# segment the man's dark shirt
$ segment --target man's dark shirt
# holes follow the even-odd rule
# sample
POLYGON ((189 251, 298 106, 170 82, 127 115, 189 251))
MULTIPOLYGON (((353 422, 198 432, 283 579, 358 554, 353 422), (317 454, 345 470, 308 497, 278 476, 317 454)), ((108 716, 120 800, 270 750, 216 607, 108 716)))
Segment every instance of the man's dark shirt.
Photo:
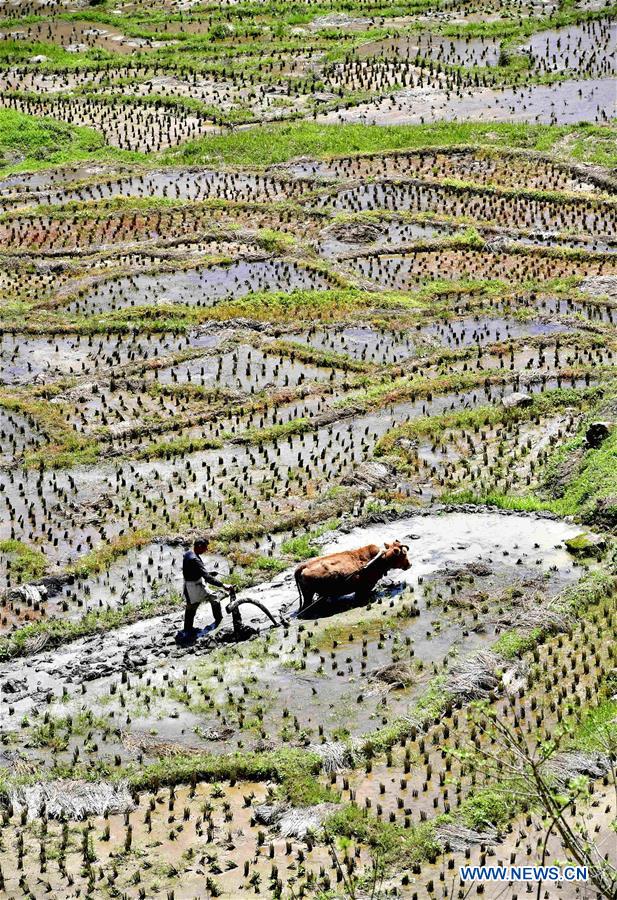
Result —
POLYGON ((206 582, 218 587, 224 587, 224 584, 208 571, 200 556, 196 554, 193 550, 188 550, 183 557, 183 576, 185 581, 196 582, 203 578, 206 582))

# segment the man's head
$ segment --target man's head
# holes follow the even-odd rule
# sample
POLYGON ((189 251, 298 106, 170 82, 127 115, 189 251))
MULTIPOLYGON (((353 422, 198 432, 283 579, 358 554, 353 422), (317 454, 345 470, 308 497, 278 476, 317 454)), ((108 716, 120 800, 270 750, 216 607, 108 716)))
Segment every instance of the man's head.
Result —
POLYGON ((200 555, 207 552, 209 544, 208 538, 204 537, 200 537, 195 539, 193 547, 195 553, 200 555))

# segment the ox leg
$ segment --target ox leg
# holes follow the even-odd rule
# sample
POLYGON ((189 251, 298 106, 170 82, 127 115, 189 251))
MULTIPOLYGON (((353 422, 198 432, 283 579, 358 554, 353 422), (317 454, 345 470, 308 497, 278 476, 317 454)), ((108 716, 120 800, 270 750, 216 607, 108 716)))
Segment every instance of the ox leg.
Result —
POLYGON ((315 593, 311 591, 304 590, 302 593, 302 599, 299 612, 301 612, 310 606, 315 595, 315 593))
POLYGON ((362 590, 356 590, 354 597, 355 604, 359 606, 362 605, 367 605, 370 599, 370 591, 362 590))

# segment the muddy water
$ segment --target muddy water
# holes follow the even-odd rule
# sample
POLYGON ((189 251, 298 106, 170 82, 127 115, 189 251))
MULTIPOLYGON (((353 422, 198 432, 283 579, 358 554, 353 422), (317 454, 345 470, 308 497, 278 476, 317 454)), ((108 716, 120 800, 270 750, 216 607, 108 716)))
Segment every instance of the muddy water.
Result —
POLYGON ((617 322, 617 308, 608 305, 584 303, 566 298, 541 298, 538 302, 538 308, 548 313, 560 315, 579 315, 593 322, 600 322, 613 325, 617 322))
MULTIPOLYGON (((165 367, 144 370, 143 376, 149 385, 153 383, 163 386, 184 385, 203 388, 207 390, 232 392, 237 399, 267 390, 294 389, 313 381, 336 381, 338 373, 333 369, 293 362, 287 358, 244 345, 239 345, 226 353, 215 355, 211 353, 165 367)), ((127 395, 124 390, 109 393, 103 388, 75 403, 75 425, 79 430, 90 431, 99 427, 105 422, 114 429, 114 436, 119 437, 133 426, 139 427, 150 414, 155 421, 185 412, 188 422, 192 421, 190 400, 170 394, 149 394, 127 395)), ((237 431, 240 423, 222 416, 218 416, 205 424, 198 426, 197 434, 203 437, 208 433, 218 437, 223 430, 237 431)), ((282 417, 291 413, 291 409, 278 407, 276 412, 282 417)), ((251 427, 245 416, 242 426, 251 427)), ((252 424, 258 424, 262 414, 252 424)))
POLYGON ((418 290, 432 280, 494 279, 509 283, 548 279, 561 275, 587 274, 594 275, 601 271, 611 271, 611 264, 615 257, 608 257, 607 262, 591 259, 578 263, 578 268, 567 259, 557 260, 531 254, 525 255, 515 251, 495 253, 488 250, 463 250, 455 249, 444 251, 422 248, 416 251, 412 248, 406 253, 359 256, 345 260, 345 266, 349 271, 369 280, 376 290, 385 289, 408 291, 418 290))
POLYGON ((617 113, 617 99, 613 78, 596 78, 587 80, 568 80, 551 85, 531 85, 527 87, 497 90, 483 88, 456 93, 440 89, 411 89, 394 93, 393 98, 363 104, 349 109, 330 112, 317 117, 317 122, 328 123, 342 122, 386 125, 407 124, 419 124, 441 120, 475 120, 505 122, 515 121, 542 124, 575 124, 583 120, 602 124, 608 122, 617 113))
MULTIPOLYGON (((494 298, 487 298, 486 305, 495 315, 502 315, 509 320, 519 310, 534 310, 536 315, 541 316, 548 315, 579 315, 591 321, 601 321, 611 324, 617 320, 617 307, 608 300, 604 303, 586 302, 580 299, 574 300, 567 297, 554 296, 544 293, 523 296, 514 301, 509 299, 505 301, 498 300, 494 298)), ((468 305, 461 303, 459 299, 455 306, 455 311, 462 316, 468 309, 468 305)))
POLYGON ((426 178, 455 178, 469 182, 517 187, 524 183, 528 188, 537 188, 543 190, 559 190, 593 192, 599 189, 598 185, 571 171, 567 166, 511 154, 499 154, 494 152, 461 150, 456 152, 444 153, 434 152, 377 154, 355 157, 341 157, 328 160, 301 159, 286 166, 284 171, 297 177, 317 176, 321 179, 335 178, 361 180, 384 177, 403 178, 419 177, 426 178))
POLYGON ((154 74, 147 79, 133 83, 124 91, 140 96, 147 96, 152 94, 192 98, 214 106, 219 110, 231 111, 240 104, 251 109, 254 115, 260 117, 268 117, 268 112, 277 117, 285 113, 298 112, 306 102, 306 98, 295 99, 287 98, 283 100, 285 110, 275 103, 284 97, 283 91, 279 88, 264 85, 245 87, 211 77, 183 78, 154 74), (274 102, 274 108, 269 106, 274 102))
MULTIPOLYGON (((367 659, 371 671, 389 663, 395 658, 407 658, 401 643, 412 647, 413 662, 426 666, 439 665, 450 653, 469 654, 494 640, 494 630, 489 627, 464 632, 460 623, 429 609, 419 581, 426 583, 434 578, 442 585, 442 572, 461 570, 471 562, 490 562, 493 576, 482 579, 481 589, 497 595, 507 587, 533 579, 534 568, 542 565, 542 572, 555 565, 557 571, 541 588, 549 595, 579 577, 565 551, 558 549, 562 523, 548 529, 541 544, 534 539, 532 529, 521 537, 521 520, 502 524, 497 514, 485 514, 478 520, 466 513, 452 513, 443 517, 435 516, 412 518, 391 525, 356 529, 323 545, 322 551, 327 553, 398 538, 410 542, 413 566, 408 572, 393 571, 390 578, 384 581, 375 610, 371 613, 364 608, 338 614, 333 603, 330 617, 320 618, 322 611, 314 611, 308 629, 316 632, 312 642, 321 649, 306 659, 306 668, 297 673, 273 663, 266 674, 256 673, 256 677, 285 698, 294 696, 294 713, 308 731, 318 721, 328 729, 344 728, 357 735, 374 727, 376 703, 382 695, 379 689, 367 679, 367 659), (384 624, 388 613, 399 608, 400 599, 409 598, 404 590, 413 588, 420 615, 416 618, 400 621, 394 626, 384 624), (360 704, 356 697, 366 690, 376 698, 360 704), (332 627, 340 649, 330 655, 331 640, 332 627), (360 638, 364 635, 368 642, 366 658, 361 651, 360 638), (328 679, 328 689, 319 688, 324 678, 328 679)), ((423 689, 425 679, 419 676, 412 688, 398 696, 389 695, 389 715, 404 714, 410 700, 423 689)), ((268 601, 272 588, 266 586, 261 598, 268 601)), ((274 731, 276 718, 273 714, 272 725, 274 731)))
POLYGON ((434 213, 459 217, 472 215, 476 221, 489 223, 511 221, 519 228, 540 230, 544 233, 573 231, 613 237, 617 221, 613 207, 608 204, 591 209, 575 202, 553 203, 549 201, 526 198, 501 198, 480 193, 476 197, 463 194, 447 186, 432 184, 373 182, 346 188, 332 195, 319 198, 318 205, 352 213, 373 209, 390 210, 394 212, 403 210, 415 213, 434 213))
POLYGON ((558 5, 554 0, 538 0, 534 2, 526 0, 483 0, 452 0, 445 0, 437 10, 427 12, 422 18, 428 21, 436 20, 441 22, 474 23, 492 22, 504 19, 509 21, 523 18, 548 16, 557 9, 558 5))
POLYGON ((328 258, 335 257, 349 252, 362 244, 369 244, 374 248, 386 248, 390 246, 399 246, 408 242, 423 241, 438 237, 448 236, 457 230, 454 226, 446 225, 436 225, 420 223, 382 222, 375 226, 375 239, 368 241, 356 241, 352 230, 347 237, 343 234, 337 237, 326 232, 326 237, 316 242, 316 250, 322 255, 328 258))
MULTIPOLYGON (((181 593, 183 585, 181 571, 181 559, 185 547, 154 543, 142 548, 133 550, 102 574, 64 586, 60 595, 69 602, 76 612, 81 605, 81 615, 84 611, 119 605, 123 603, 140 603, 149 599, 163 598, 171 593, 181 593)), ((217 573, 222 577, 229 572, 229 567, 224 557, 216 555, 204 555, 203 559, 209 571, 217 573)))
POLYGON ((74 176, 72 172, 68 172, 48 173, 20 173, 3 178, 0 182, 0 195, 6 196, 7 192, 36 191, 55 186, 59 182, 61 183, 68 180, 72 180, 74 176))
MULTIPOLYGON (((443 364, 441 368, 447 372, 476 371, 489 368, 528 372, 550 376, 556 366, 565 367, 578 364, 589 365, 599 365, 611 362, 611 357, 603 350, 588 350, 582 353, 575 348, 567 345, 557 350, 553 343, 541 348, 530 347, 510 352, 503 352, 499 355, 494 353, 480 351, 471 357, 443 364)), ((576 380, 576 387, 588 386, 584 378, 576 380)), ((555 379, 550 379, 550 383, 547 383, 546 388, 560 386, 555 379)))
POLYGON ((6 410, 0 407, 0 464, 10 463, 14 457, 28 450, 35 450, 41 443, 44 437, 29 419, 19 413, 6 410))
POLYGON ((406 572, 395 572, 396 580, 407 585, 417 584, 417 579, 446 566, 459 567, 483 559, 497 558, 514 571, 520 556, 541 556, 543 569, 554 566, 567 577, 573 572, 572 558, 560 544, 581 530, 577 526, 549 518, 543 519, 540 528, 536 518, 517 514, 505 515, 495 512, 478 513, 460 512, 449 512, 441 515, 429 515, 415 516, 385 525, 353 529, 347 534, 341 535, 323 547, 323 553, 342 551, 364 544, 399 539, 403 541, 413 535, 410 545, 411 549, 412 568, 406 572))
POLYGON ((569 236, 564 234, 555 234, 540 232, 526 234, 504 231, 497 234, 486 233, 488 241, 496 236, 498 241, 503 241, 506 248, 519 244, 535 247, 557 247, 564 246, 589 252, 612 253, 617 253, 617 243, 609 237, 605 240, 599 239, 590 235, 569 236))
POLYGON ((156 372, 155 377, 160 384, 168 384, 188 382, 206 387, 225 387, 248 393, 253 393, 263 390, 267 385, 281 387, 295 387, 307 381, 329 379, 333 371, 307 364, 291 362, 288 358, 266 353, 246 345, 240 345, 230 352, 219 357, 198 358, 186 363, 156 372))
POLYGON ((436 324, 425 327, 420 333, 437 339, 440 346, 457 347, 463 347, 475 344, 480 346, 487 343, 523 337, 554 334, 568 330, 566 326, 559 323, 525 322, 519 322, 502 319, 493 319, 481 317, 475 317, 471 319, 463 319, 441 324, 436 324))
POLYGON ((185 109, 162 107, 153 99, 148 103, 122 105, 116 104, 114 116, 109 116, 109 104, 104 100, 85 99, 81 96, 50 95, 46 97, 25 95, 19 96, 2 94, 0 98, 0 107, 16 109, 25 114, 49 116, 72 125, 76 123, 95 128, 104 135, 106 142, 118 148, 152 153, 206 133, 217 133, 221 129, 209 121, 200 110, 189 112, 185 109))
POLYGON ((430 441, 421 441, 412 455, 414 468, 420 474, 416 480, 418 495, 427 503, 445 491, 452 492, 470 489, 479 494, 494 492, 508 493, 513 479, 518 484, 535 484, 535 464, 543 461, 554 442, 567 440, 576 433, 577 418, 571 409, 567 414, 542 418, 511 428, 500 426, 482 433, 481 439, 471 430, 463 430, 446 445, 435 444, 430 441), (505 473, 501 467, 504 458, 507 462, 505 473))
MULTIPOLYGON (((567 326, 557 322, 518 322, 506 319, 476 316, 472 318, 460 319, 449 322, 420 327, 410 336, 409 332, 381 332, 365 327, 348 327, 339 331, 317 330, 294 335, 290 339, 327 350, 346 354, 356 359, 382 364, 398 362, 427 352, 429 347, 467 347, 473 345, 481 346, 485 344, 522 337, 555 334, 568 330, 567 326)), ((559 307, 560 311, 578 311, 564 300, 559 307)), ((548 307, 546 312, 558 310, 548 307)))
POLYGON ((329 351, 343 353, 355 359, 379 364, 393 363, 417 354, 424 344, 416 336, 410 337, 408 332, 380 332, 368 327, 350 326, 337 331, 333 330, 317 329, 290 336, 291 340, 329 351))
MULTIPOLYGON (((191 425, 194 418, 194 404, 189 400, 161 396, 155 402, 146 397, 141 407, 136 401, 122 405, 121 395, 112 395, 109 407, 115 414, 118 421, 113 423, 117 446, 134 451, 138 446, 145 447, 155 439, 156 431, 127 436, 127 443, 123 443, 123 432, 141 424, 145 413, 152 413, 158 423, 167 416, 176 416, 180 413, 186 413, 186 426, 182 431, 184 438, 200 440, 204 438, 223 439, 229 434, 236 435, 247 429, 262 429, 271 425, 284 424, 302 417, 312 418, 325 410, 327 400, 318 394, 280 405, 256 410, 246 414, 239 412, 233 415, 222 415, 191 425)), ((91 407, 94 411, 93 416, 79 422, 79 411, 76 410, 75 427, 86 432, 95 429, 101 422, 102 407, 93 403, 91 407)), ((244 383, 241 395, 251 395, 250 385, 244 383)), ((285 375, 279 378, 278 386, 284 388, 285 375)), ((240 395, 236 395, 233 403, 241 401, 240 395)))

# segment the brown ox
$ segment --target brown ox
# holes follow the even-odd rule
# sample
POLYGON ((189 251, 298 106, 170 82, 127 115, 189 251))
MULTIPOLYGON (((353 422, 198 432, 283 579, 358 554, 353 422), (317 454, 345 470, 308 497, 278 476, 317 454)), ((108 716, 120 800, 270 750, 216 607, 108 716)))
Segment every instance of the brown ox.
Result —
POLYGON ((411 565, 408 555, 409 547, 397 540, 392 543, 385 543, 382 550, 374 543, 355 550, 345 551, 311 559, 300 564, 295 571, 295 578, 300 597, 300 611, 306 608, 315 596, 327 598, 341 597, 353 593, 357 603, 365 603, 379 580, 389 571, 393 569, 408 570, 411 565))

